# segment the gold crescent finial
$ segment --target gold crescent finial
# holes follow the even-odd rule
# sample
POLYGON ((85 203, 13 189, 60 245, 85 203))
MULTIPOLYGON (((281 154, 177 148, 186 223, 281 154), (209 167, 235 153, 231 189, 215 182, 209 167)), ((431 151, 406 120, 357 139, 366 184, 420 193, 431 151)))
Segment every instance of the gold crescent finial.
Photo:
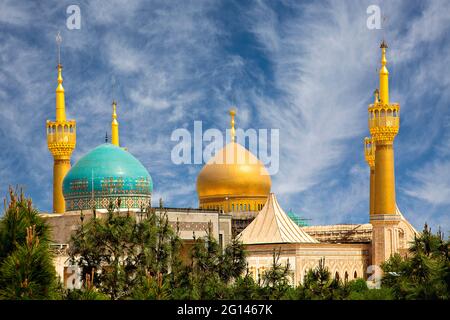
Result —
POLYGON ((233 108, 231 109, 230 109, 229 113, 231 117, 231 142, 235 142, 235 120, 236 110, 237 109, 233 108))

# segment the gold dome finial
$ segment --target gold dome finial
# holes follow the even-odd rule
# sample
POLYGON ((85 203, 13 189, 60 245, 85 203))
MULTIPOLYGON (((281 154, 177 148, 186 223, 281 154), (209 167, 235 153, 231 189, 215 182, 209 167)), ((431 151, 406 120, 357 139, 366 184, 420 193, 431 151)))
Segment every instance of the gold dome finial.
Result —
POLYGON ((381 64, 382 66, 379 73, 380 80, 379 93, 380 101, 384 104, 389 104, 389 74, 388 70, 386 66, 387 62, 386 55, 386 50, 388 47, 385 41, 383 40, 380 46, 380 47, 382 51, 381 64))
POLYGON ((236 110, 237 109, 233 108, 231 109, 230 109, 229 113, 231 117, 231 142, 235 142, 235 120, 236 110))
POLYGON ((111 130, 112 136, 111 141, 113 145, 119 146, 119 125, 117 119, 117 115, 116 110, 117 104, 115 100, 114 99, 112 103, 113 109, 112 117, 111 130))

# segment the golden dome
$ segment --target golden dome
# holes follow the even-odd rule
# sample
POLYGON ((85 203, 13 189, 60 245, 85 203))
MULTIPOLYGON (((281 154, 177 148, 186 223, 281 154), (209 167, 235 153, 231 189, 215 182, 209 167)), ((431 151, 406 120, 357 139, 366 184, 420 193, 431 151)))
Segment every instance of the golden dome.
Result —
MULTIPOLYGON (((269 194, 271 187, 271 179, 267 170, 261 161, 257 159, 254 155, 241 145, 232 141, 222 149, 212 158, 208 162, 202 169, 199 174, 197 180, 197 190, 200 201, 200 206, 205 203, 212 202, 210 203, 226 202, 227 199, 241 200, 245 203, 249 203, 254 201, 244 201, 245 199, 252 200, 261 199, 263 204, 269 194)), ((225 208, 221 208, 228 211, 232 211, 225 208)), ((247 211, 253 210, 253 204, 251 210, 247 211)))
POLYGON ((235 120, 236 110, 230 110, 231 122, 231 142, 224 147, 212 158, 208 162, 202 169, 197 178, 197 190, 200 208, 221 210, 227 212, 248 212, 261 210, 265 203, 270 192, 271 184, 270 176, 262 162, 257 159, 254 155, 241 145, 235 142, 235 120))

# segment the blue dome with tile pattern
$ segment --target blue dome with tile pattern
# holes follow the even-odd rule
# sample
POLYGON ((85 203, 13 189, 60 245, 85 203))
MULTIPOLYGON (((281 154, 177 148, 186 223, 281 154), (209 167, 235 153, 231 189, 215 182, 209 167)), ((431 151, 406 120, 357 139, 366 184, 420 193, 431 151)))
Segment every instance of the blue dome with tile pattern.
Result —
POLYGON ((123 208, 140 208, 145 207, 150 204, 151 196, 153 185, 151 177, 145 167, 133 155, 121 148, 109 143, 105 143, 95 148, 80 159, 69 171, 63 181, 63 192, 66 204, 66 211, 72 211, 95 208, 100 209, 107 209, 111 202, 123 208))

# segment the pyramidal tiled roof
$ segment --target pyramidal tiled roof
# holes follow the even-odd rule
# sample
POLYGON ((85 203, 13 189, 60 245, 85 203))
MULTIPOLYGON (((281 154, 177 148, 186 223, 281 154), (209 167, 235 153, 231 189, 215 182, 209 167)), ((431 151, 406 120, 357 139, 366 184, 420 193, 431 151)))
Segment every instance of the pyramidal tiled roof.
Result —
POLYGON ((239 240, 246 244, 258 244, 281 243, 317 243, 319 242, 304 231, 294 222, 293 222, 283 210, 279 204, 274 194, 271 192, 265 205, 254 220, 240 233, 239 240))

